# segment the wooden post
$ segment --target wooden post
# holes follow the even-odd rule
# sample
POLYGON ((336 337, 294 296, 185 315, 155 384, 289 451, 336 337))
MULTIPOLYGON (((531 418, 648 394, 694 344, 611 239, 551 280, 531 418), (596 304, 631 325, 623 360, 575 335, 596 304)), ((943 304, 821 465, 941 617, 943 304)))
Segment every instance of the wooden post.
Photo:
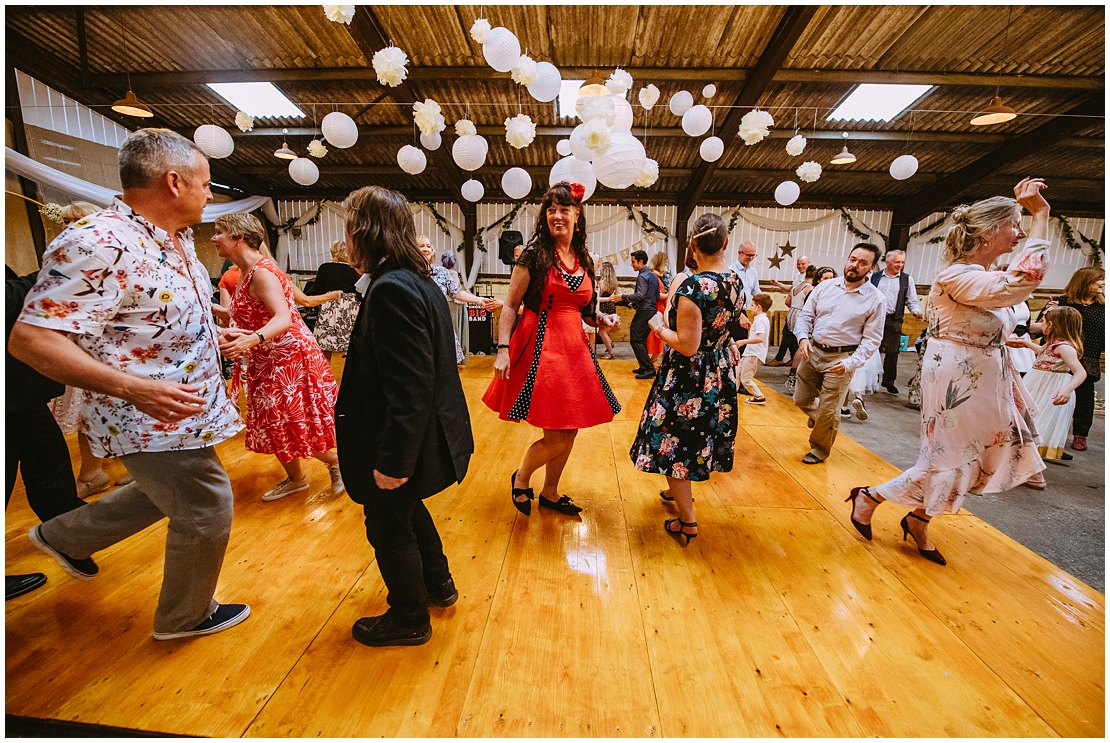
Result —
MULTIPOLYGON (((9 65, 7 69, 6 82, 6 102, 9 119, 12 125, 13 142, 16 151, 30 158, 17 85, 15 68, 9 65)), ((46 236, 41 214, 35 204, 25 200, 24 201, 35 250, 40 266, 46 247, 46 236)), ((30 180, 21 176, 19 180, 22 193, 25 197, 39 201, 36 185, 30 180)))

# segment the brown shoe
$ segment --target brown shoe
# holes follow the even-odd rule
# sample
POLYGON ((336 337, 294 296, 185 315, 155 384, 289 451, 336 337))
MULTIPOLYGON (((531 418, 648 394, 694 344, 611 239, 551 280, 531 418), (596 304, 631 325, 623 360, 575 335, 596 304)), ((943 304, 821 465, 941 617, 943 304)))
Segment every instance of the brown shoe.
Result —
POLYGON ((779 360, 777 359, 767 363, 767 366, 774 367, 785 366, 790 364, 792 362, 785 360, 779 360))
POLYGON ((1073 438, 1072 449, 1076 451, 1087 451, 1087 437, 1076 435, 1073 438))

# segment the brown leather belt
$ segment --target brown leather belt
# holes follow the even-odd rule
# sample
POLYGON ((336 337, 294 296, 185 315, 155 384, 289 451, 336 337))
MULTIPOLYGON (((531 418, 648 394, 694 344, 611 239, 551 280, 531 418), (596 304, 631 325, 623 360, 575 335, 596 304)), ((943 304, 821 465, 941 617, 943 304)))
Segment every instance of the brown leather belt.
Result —
POLYGON ((841 346, 827 346, 811 339, 811 343, 817 348, 827 353, 853 353, 858 349, 859 345, 841 346))

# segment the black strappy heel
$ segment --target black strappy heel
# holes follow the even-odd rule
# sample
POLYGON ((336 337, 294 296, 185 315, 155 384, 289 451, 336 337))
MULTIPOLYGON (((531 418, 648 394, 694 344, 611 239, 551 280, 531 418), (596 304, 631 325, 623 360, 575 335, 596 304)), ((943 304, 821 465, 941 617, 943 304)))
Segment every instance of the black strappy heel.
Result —
POLYGON ((921 547, 916 538, 909 529, 908 524, 908 518, 912 517, 922 522, 929 523, 930 519, 925 519, 910 511, 900 522, 903 532, 903 539, 906 541, 907 536, 914 536, 915 544, 918 544, 918 551, 922 556, 931 561, 942 566, 947 564, 945 559, 938 550, 926 550, 921 547))
POLYGON ((851 523, 864 538, 870 541, 872 540, 872 528, 870 524, 864 524, 854 519, 854 507, 857 496, 862 495, 878 505, 883 502, 876 499, 867 492, 862 492, 868 489, 865 487, 858 487, 852 489, 849 496, 845 502, 852 502, 852 512, 850 516, 851 523))
POLYGON ((557 511, 566 515, 576 515, 583 511, 583 508, 574 504, 569 496, 563 495, 557 500, 553 501, 545 498, 541 495, 539 499, 540 506, 546 508, 557 511))
POLYGON ((680 536, 685 538, 685 544, 689 544, 690 540, 697 537, 698 533, 690 534, 682 531, 682 527, 697 527, 697 522, 685 522, 677 519, 669 519, 664 521, 664 528, 666 532, 677 540, 680 536), (680 530, 670 530, 669 525, 676 522, 680 524, 680 530))
POLYGON ((519 469, 511 475, 511 497, 514 507, 521 513, 525 515, 530 515, 531 507, 531 502, 535 497, 534 492, 532 488, 517 488, 515 485, 515 479, 519 471, 519 469), (516 500, 518 496, 527 496, 527 500, 521 501, 516 500))

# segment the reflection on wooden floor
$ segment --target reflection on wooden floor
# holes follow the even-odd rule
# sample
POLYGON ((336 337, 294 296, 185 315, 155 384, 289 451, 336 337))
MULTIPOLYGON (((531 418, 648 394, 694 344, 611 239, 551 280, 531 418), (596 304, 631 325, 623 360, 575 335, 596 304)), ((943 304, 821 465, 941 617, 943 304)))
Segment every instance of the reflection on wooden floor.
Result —
POLYGON ((478 401, 491 373, 490 359, 475 359, 462 371, 478 446, 466 482, 429 500, 462 598, 451 609, 432 609, 433 639, 421 648, 370 649, 350 638, 354 620, 386 609, 383 584, 364 536, 359 507, 321 491, 328 479, 323 464, 308 464, 314 493, 262 504, 259 496, 283 477, 276 460, 244 451, 241 436, 219 447, 237 494, 235 523, 217 597, 253 607, 247 623, 209 638, 154 643, 152 619, 161 579, 165 522, 95 556, 102 570, 97 579, 78 583, 30 545, 25 534, 35 520, 18 485, 6 516, 7 573, 46 571, 47 587, 6 604, 7 714, 202 736, 1104 736, 1104 597, 967 512, 937 521, 932 533, 949 566, 934 566, 901 539, 898 507, 880 509, 871 544, 856 537, 844 501, 850 487, 889 479, 896 469, 843 435, 826 465, 804 466, 806 422, 787 400, 771 392, 765 408, 742 407, 735 471, 694 486, 701 535, 686 548, 661 532, 661 521, 675 513, 656 496, 663 479, 634 471, 627 454, 649 384, 632 379, 632 362, 602 362, 624 410, 612 424, 581 432, 564 480, 565 490, 587 508, 579 520, 536 508, 525 518, 511 506, 505 484, 535 429, 500 421, 478 401))

